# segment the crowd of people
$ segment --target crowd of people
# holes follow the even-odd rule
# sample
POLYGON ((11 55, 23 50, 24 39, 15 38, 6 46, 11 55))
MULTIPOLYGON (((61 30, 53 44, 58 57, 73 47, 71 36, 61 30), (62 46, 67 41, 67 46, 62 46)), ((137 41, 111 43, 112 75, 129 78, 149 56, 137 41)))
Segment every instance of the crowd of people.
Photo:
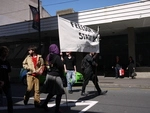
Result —
MULTIPOLYGON (((67 94, 66 93, 63 88, 67 86, 68 94, 72 94, 73 92, 72 87, 75 83, 76 77, 75 75, 77 71, 76 66, 76 62, 75 58, 70 51, 66 52, 66 56, 64 58, 58 47, 56 44, 51 44, 49 47, 49 52, 46 58, 47 59, 43 59, 42 55, 38 54, 38 49, 37 47, 33 45, 28 48, 28 54, 22 63, 23 68, 27 70, 27 88, 24 95, 24 105, 27 105, 29 100, 31 91, 34 90, 34 106, 37 108, 42 108, 48 111, 48 107, 47 105, 50 99, 56 94, 56 98, 55 102, 56 106, 55 109, 55 113, 61 113, 59 109, 61 100, 63 94, 67 94), (39 77, 44 71, 46 74, 46 79, 40 91, 39 77), (46 93, 47 95, 46 99, 42 102, 41 103, 40 97, 40 93, 46 93)), ((7 59, 8 53, 9 53, 9 49, 5 46, 1 46, 0 49, 0 102, 0 107, 3 103, 3 98, 2 93, 4 92, 6 96, 7 102, 7 109, 8 113, 13 113, 13 105, 9 75, 8 73, 11 72, 11 68, 10 64, 7 59)), ((109 91, 102 91, 99 85, 97 74, 95 70, 96 69, 98 65, 95 59, 97 54, 93 53, 95 52, 89 52, 83 59, 86 63, 86 65, 83 70, 83 75, 84 79, 83 84, 81 90, 81 96, 88 96, 88 94, 85 90, 87 85, 90 80, 92 81, 97 91, 96 96, 100 95, 104 95, 109 91)), ((121 67, 120 61, 118 56, 117 55, 116 60, 116 61, 113 67, 114 69, 115 67, 116 76, 114 77, 118 78, 119 74, 119 70, 121 67)), ((134 70, 134 62, 132 58, 133 57, 129 57, 129 64, 127 68, 129 71, 129 76, 132 76, 132 74, 134 70)))

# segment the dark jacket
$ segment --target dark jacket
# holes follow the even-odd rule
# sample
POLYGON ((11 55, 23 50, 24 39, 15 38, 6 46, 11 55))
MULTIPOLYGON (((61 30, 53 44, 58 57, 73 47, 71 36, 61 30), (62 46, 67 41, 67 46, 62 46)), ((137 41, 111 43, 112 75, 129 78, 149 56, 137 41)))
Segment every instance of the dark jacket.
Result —
POLYGON ((10 87, 10 82, 8 73, 11 72, 11 68, 10 63, 6 60, 4 61, 0 59, 0 81, 4 81, 4 87, 10 87))
POLYGON ((64 75, 64 66, 62 61, 59 55, 55 54, 52 54, 50 55, 51 59, 49 62, 50 64, 49 63, 50 67, 50 71, 48 71, 48 74, 52 75, 57 76, 63 77, 64 75))
POLYGON ((94 74, 94 68, 96 67, 96 63, 93 58, 90 54, 87 54, 84 58, 87 63, 88 64, 84 70, 85 75, 90 75, 94 74))
POLYGON ((63 84, 64 87, 68 86, 67 85, 67 81, 65 76, 64 75, 64 66, 63 61, 62 61, 60 56, 56 54, 51 54, 50 57, 51 57, 49 63, 50 70, 47 71, 48 74, 53 76, 57 76, 61 77, 63 84))
POLYGON ((131 74, 134 70, 133 71, 134 65, 134 60, 129 61, 131 60, 129 60, 128 65, 128 69, 131 74))
POLYGON ((115 60, 113 64, 114 67, 122 67, 122 64, 119 58, 119 61, 115 60))

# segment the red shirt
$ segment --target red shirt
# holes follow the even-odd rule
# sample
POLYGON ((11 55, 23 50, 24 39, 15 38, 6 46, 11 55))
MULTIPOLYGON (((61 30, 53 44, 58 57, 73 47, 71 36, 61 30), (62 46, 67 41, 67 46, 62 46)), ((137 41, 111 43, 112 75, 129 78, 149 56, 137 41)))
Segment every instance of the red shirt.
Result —
MULTIPOLYGON (((37 56, 33 56, 32 59, 33 65, 34 63, 34 68, 36 68, 37 62, 37 56)), ((31 74, 34 76, 36 76, 36 74, 31 74)))

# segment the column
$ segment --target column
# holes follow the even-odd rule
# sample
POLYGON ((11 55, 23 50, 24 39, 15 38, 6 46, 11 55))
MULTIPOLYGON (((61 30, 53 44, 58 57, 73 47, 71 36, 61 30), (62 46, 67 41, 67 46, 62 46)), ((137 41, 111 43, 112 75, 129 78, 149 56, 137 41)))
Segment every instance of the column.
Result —
POLYGON ((135 40, 136 36, 135 35, 134 28, 133 27, 129 27, 128 29, 127 27, 128 35, 128 55, 133 57, 133 59, 136 65, 136 61, 135 50, 135 40))

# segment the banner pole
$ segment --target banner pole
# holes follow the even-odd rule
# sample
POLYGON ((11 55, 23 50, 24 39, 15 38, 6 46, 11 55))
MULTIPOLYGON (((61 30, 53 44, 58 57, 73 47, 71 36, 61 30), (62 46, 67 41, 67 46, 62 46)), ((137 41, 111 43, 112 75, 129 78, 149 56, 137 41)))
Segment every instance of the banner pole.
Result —
MULTIPOLYGON (((96 54, 96 57, 98 56, 98 58, 96 59, 96 63, 98 63, 99 56, 100 54, 100 36, 99 37, 99 53, 96 54), (98 54, 98 55, 97 55, 97 54, 98 54)), ((100 27, 99 25, 97 29, 97 34, 100 35, 100 27)), ((96 66, 96 73, 95 71, 97 77, 97 72, 98 68, 97 70, 98 66, 96 66)))
MULTIPOLYGON (((93 57, 95 61, 98 65, 99 53, 100 53, 100 39, 99 39, 99 53, 97 53, 94 55, 94 57, 93 57), (98 58, 97 57, 98 57, 98 58)), ((98 66, 97 65, 95 70, 95 81, 94 80, 95 84, 96 84, 97 81, 99 85, 99 80, 97 76, 98 75, 98 66), (97 80, 98 80, 98 81, 97 80)), ((100 27, 98 26, 97 33, 99 34, 97 35, 98 38, 98 35, 100 35, 99 31, 100 32, 100 27)), ((94 88, 94 89, 96 89, 94 88)), ((100 38, 100 37, 99 37, 100 38)), ((95 90, 94 91, 95 91, 95 90)))

